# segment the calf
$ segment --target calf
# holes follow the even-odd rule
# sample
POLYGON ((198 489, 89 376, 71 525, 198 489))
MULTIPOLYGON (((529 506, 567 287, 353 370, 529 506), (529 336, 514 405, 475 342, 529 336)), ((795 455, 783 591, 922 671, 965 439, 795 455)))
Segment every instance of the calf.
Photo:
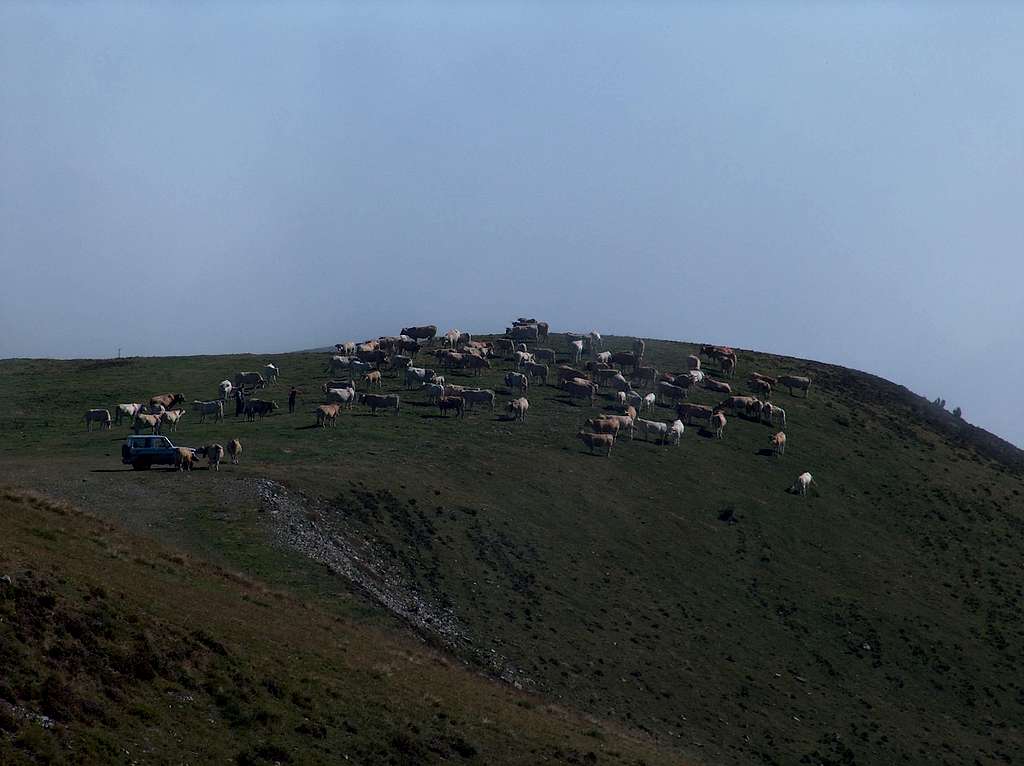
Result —
POLYGON ((228 442, 226 449, 232 464, 238 464, 240 456, 242 453, 242 443, 236 438, 228 442))
POLYGON ((154 415, 140 412, 136 416, 133 426, 134 433, 138 434, 142 428, 150 428, 153 434, 160 434, 162 423, 162 418, 158 415, 154 415))
POLYGON ((186 413, 187 411, 183 409, 176 409, 174 410, 165 410, 160 416, 165 423, 169 425, 171 431, 176 431, 179 422, 186 413))
POLYGON ((454 410, 457 417, 464 417, 464 401, 462 397, 448 396, 438 398, 438 403, 439 411, 442 416, 447 416, 449 411, 454 410))
POLYGON ((526 374, 510 372, 505 375, 504 382, 507 388, 517 390, 523 395, 527 392, 529 385, 529 379, 526 374))
POLYGON ((179 447, 176 452, 174 465, 176 466, 178 471, 191 471, 194 463, 194 456, 193 451, 189 448, 183 448, 179 447))
POLYGON ((673 422, 669 428, 668 437, 668 441, 678 446, 681 444, 681 439, 685 429, 683 422, 678 419, 673 422))
POLYGON ((363 380, 370 386, 382 387, 382 374, 378 369, 364 374, 363 380))
POLYGON ((716 438, 720 439, 723 438, 724 430, 727 420, 725 414, 721 412, 717 412, 710 418, 710 425, 714 433, 716 438))
POLYGON ((219 466, 223 458, 225 452, 224 447, 219 444, 210 444, 196 451, 198 455, 207 457, 210 469, 219 472, 219 466))
POLYGON ((798 476, 794 483, 788 490, 802 496, 806 495, 809 488, 814 481, 812 476, 809 472, 805 472, 798 476))

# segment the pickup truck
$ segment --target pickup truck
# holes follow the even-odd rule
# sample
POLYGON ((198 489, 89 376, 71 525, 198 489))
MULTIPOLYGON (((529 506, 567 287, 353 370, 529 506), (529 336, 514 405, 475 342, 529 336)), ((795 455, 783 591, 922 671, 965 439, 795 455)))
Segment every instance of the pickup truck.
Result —
MULTIPOLYGON (((167 437, 159 435, 129 435, 122 447, 122 463, 131 465, 134 470, 148 470, 153 464, 162 464, 175 465, 178 447, 171 442, 167 437)), ((187 448, 192 450, 195 457, 196 448, 187 448)))

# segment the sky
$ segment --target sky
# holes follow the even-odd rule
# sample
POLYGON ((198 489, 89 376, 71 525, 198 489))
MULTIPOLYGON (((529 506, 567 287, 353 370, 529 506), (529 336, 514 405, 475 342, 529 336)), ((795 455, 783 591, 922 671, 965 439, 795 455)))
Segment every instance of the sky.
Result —
POLYGON ((94 357, 296 350, 397 332, 405 323, 497 332, 521 314, 548 320, 553 329, 720 343, 850 365, 962 407, 967 419, 1024 446, 1024 420, 1005 398, 1024 377, 1024 5, 1017 3, 370 3, 6 3, 0 10, 0 357, 94 357))

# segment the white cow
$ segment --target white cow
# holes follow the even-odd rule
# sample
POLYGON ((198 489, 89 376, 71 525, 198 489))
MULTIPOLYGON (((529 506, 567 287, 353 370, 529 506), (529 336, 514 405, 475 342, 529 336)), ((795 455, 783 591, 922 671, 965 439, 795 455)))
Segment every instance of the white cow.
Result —
POLYGON ((411 367, 407 367, 405 373, 404 381, 406 387, 422 387, 422 385, 434 379, 435 375, 434 370, 425 368, 411 367))
POLYGON ((610 364, 612 355, 611 351, 602 351, 604 352, 597 353, 595 357, 595 361, 605 364, 610 364))
POLYGON ((571 350, 574 365, 579 362, 583 354, 584 346, 583 339, 570 342, 571 350))
POLYGON ((221 400, 226 402, 232 395, 234 387, 230 380, 222 380, 218 385, 219 394, 221 400))
POLYGON ((668 441, 678 446, 681 444, 681 439, 685 430, 685 426, 681 420, 678 419, 674 421, 669 429, 668 437, 668 441))
POLYGON ((126 417, 129 423, 133 422, 136 415, 143 410, 144 405, 139 403, 127 403, 116 405, 115 412, 115 424, 121 424, 126 417))
POLYGON ((200 414, 200 423, 205 423, 207 415, 213 415, 215 421, 222 421, 224 418, 224 404, 221 400, 205 401, 194 400, 192 404, 194 409, 200 414))
POLYGON ((440 398, 444 396, 444 384, 428 383, 425 388, 429 402, 434 403, 440 398))
POLYGON ((273 383, 278 381, 279 375, 279 369, 272 363, 268 363, 264 369, 264 376, 268 382, 273 383))
POLYGON ((790 492, 794 492, 802 496, 806 495, 809 488, 814 481, 812 476, 809 472, 805 472, 798 476, 794 483, 790 488, 790 492))
POLYGON ((656 402, 656 394, 652 393, 648 393, 643 397, 641 410, 653 410, 656 402))
POLYGON ((658 421, 653 421, 640 418, 634 420, 637 429, 643 436, 644 440, 648 441, 648 435, 652 434, 664 443, 668 432, 668 424, 658 421))
POLYGON ((347 409, 351 409, 352 405, 356 400, 356 392, 354 387, 333 388, 328 388, 326 392, 326 398, 328 403, 338 403, 344 405, 347 409))

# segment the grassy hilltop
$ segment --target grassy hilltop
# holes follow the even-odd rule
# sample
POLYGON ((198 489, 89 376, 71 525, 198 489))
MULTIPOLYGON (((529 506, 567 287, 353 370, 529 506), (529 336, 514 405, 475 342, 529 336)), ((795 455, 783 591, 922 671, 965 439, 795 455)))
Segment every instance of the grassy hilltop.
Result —
MULTIPOLYGON (((0 470, 6 481, 59 497, 117 526, 89 532, 99 521, 10 495, 0 516, 0 570, 22 584, 24 568, 46 572, 45 587, 84 610, 90 587, 129 594, 117 607, 136 633, 160 637, 157 653, 197 653, 194 673, 210 672, 220 683, 193 676, 217 722, 228 734, 222 753, 272 761, 277 748, 347 747, 356 761, 628 762, 668 759, 717 763, 1011 763, 1024 749, 1024 690, 1021 686, 1024 486, 1021 452, 886 381, 839 367, 741 350, 734 386, 743 393, 748 372, 808 374, 814 379, 809 398, 773 393, 788 415, 786 456, 764 455, 772 427, 732 416, 720 442, 689 426, 679 448, 620 440, 609 459, 587 454, 574 432, 611 401, 571 402, 555 387, 532 387, 527 423, 507 422, 501 409, 445 418, 390 376, 384 390, 402 393, 402 413, 372 416, 359 405, 326 431, 311 427, 327 354, 246 355, 87 361, 15 360, 0 362, 0 470), (244 462, 216 473, 132 472, 119 465, 122 431, 85 433, 83 410, 180 390, 188 400, 214 398, 217 381, 270 361, 281 367, 282 381, 260 396, 284 405, 292 383, 306 390, 297 415, 277 414, 257 423, 200 424, 189 413, 172 440, 193 446, 240 437, 244 462), (266 706, 272 722, 224 713, 215 690, 238 687, 266 706), (274 665, 273 680, 311 697, 314 714, 265 692, 263 661, 274 665), (378 652, 409 652, 415 671, 374 674, 378 652), (819 487, 804 499, 784 492, 798 473, 812 471, 819 487), (463 722, 453 734, 423 700, 440 687, 446 719, 463 722), (452 655, 505 683, 491 682, 443 659, 452 655), (296 734, 306 717, 322 725, 324 737, 296 734), (117 535, 119 558, 91 538, 117 535), (232 667, 203 641, 228 646, 232 667), (404 692, 389 697, 388 684, 398 677, 404 692), (411 640, 407 624, 433 649, 411 640), (337 647, 359 645, 358 658, 337 647), (358 695, 343 692, 350 675, 358 695)), ((155 718, 125 714, 127 702, 104 701, 105 714, 54 710, 70 732, 118 740, 118 731, 171 748, 168 731, 189 721, 189 709, 154 704, 178 676, 157 674, 130 687, 155 718)), ((73 687, 77 676, 57 656, 28 653, 18 684, 0 685, 0 700, 39 710, 48 697, 27 678, 42 666, 73 687)), ((650 340, 647 359, 661 370, 680 370, 694 345, 650 340)), ((503 363, 478 378, 448 373, 449 382, 494 388, 505 403, 503 363)), ((0 737, 0 754, 32 752, 24 723, 0 737)), ((0 646, 17 646, 15 621, 0 620, 0 646)), ((695 391, 690 400, 711 404, 723 397, 695 391)), ((0 585, 0 609, 18 606, 0 585)), ((608 338, 606 349, 628 348, 629 339, 608 338)), ((332 763, 326 750, 302 750, 332 763)))

